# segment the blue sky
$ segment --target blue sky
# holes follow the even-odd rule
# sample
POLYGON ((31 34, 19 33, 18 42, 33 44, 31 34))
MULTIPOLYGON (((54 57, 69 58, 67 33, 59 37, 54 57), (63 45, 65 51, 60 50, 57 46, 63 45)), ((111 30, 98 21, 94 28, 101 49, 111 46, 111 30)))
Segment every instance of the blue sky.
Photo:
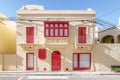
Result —
POLYGON ((96 11, 96 17, 101 18, 102 18, 102 19, 116 24, 118 23, 118 19, 120 16, 120 0, 0 0, 0 12, 4 14, 8 17, 16 17, 16 11, 22 7, 22 6, 27 5, 34 5, 32 4, 36 5, 34 4, 39 5, 44 5, 45 9, 50 10, 86 10, 87 8, 91 8, 96 11), (108 12, 110 12, 113 11, 111 14, 108 12), (109 13, 109 14, 106 15, 106 13, 109 13), (101 17, 101 15, 105 15, 103 16, 101 17))

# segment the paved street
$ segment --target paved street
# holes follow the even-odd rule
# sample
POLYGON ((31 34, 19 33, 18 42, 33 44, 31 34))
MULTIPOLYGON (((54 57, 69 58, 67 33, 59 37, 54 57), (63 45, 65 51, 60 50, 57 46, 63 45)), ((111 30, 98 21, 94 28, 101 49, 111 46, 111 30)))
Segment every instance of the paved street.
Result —
POLYGON ((120 73, 95 73, 91 72, 93 73, 87 73, 89 72, 85 73, 86 72, 82 73, 83 72, 75 73, 56 73, 58 72, 52 73, 54 72, 50 73, 25 73, 19 72, 21 73, 15 72, 1 72, 0 75, 0 80, 120 80, 120 73))

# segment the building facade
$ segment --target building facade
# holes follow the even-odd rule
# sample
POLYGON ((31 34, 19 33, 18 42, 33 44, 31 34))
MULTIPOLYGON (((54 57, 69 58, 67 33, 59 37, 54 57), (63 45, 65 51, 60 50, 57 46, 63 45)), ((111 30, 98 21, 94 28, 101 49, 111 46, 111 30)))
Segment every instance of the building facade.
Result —
POLYGON ((87 71, 88 72, 109 72, 114 71, 112 67, 113 66, 117 67, 117 70, 119 66, 120 68, 120 43, 119 45, 120 40, 119 36, 120 34, 119 25, 115 27, 109 28, 98 32, 96 27, 95 26, 95 11, 91 10, 92 9, 84 10, 44 10, 44 7, 35 5, 30 5, 22 7, 20 10, 17 11, 17 31, 16 28, 16 24, 6 17, 0 13, 0 17, 5 20, 0 22, 0 34, 1 32, 0 41, 0 71, 18 71, 18 72, 22 71, 27 72, 27 71, 38 72, 53 72, 57 71, 62 72, 72 72, 76 71, 81 72, 87 71))
POLYGON ((49 71, 47 72, 54 71, 93 71, 93 56, 94 52, 93 51, 93 47, 95 40, 95 25, 94 21, 95 17, 95 11, 91 10, 92 9, 84 10, 44 10, 44 6, 31 5, 30 5, 22 7, 19 11, 18 9, 17 14, 18 19, 17 20, 17 70, 20 71, 49 71))

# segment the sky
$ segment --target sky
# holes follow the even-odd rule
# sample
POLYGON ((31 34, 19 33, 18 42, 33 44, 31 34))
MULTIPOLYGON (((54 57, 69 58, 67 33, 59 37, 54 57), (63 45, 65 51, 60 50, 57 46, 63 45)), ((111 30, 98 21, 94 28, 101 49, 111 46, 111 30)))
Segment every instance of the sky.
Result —
POLYGON ((0 0, 0 13, 2 13, 8 17, 16 17, 16 11, 20 9, 22 6, 29 5, 42 5, 44 6, 46 10, 85 10, 89 8, 90 8, 96 11, 96 17, 115 24, 118 24, 118 19, 120 16, 120 0, 0 0))

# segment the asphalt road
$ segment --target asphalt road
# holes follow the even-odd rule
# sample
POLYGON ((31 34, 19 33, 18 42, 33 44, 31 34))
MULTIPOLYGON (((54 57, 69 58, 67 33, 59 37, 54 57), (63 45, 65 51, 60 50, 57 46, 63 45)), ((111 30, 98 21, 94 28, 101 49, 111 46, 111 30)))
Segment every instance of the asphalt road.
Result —
POLYGON ((53 73, 51 74, 47 73, 49 74, 39 73, 0 73, 0 80, 120 80, 120 74, 116 74, 112 73, 113 74, 108 74, 104 73, 100 74, 94 73, 96 74, 86 73, 74 73, 76 74, 72 73, 67 73, 69 74, 65 73, 66 74, 61 73, 63 74, 59 73, 61 74, 57 73, 59 74, 53 73))

